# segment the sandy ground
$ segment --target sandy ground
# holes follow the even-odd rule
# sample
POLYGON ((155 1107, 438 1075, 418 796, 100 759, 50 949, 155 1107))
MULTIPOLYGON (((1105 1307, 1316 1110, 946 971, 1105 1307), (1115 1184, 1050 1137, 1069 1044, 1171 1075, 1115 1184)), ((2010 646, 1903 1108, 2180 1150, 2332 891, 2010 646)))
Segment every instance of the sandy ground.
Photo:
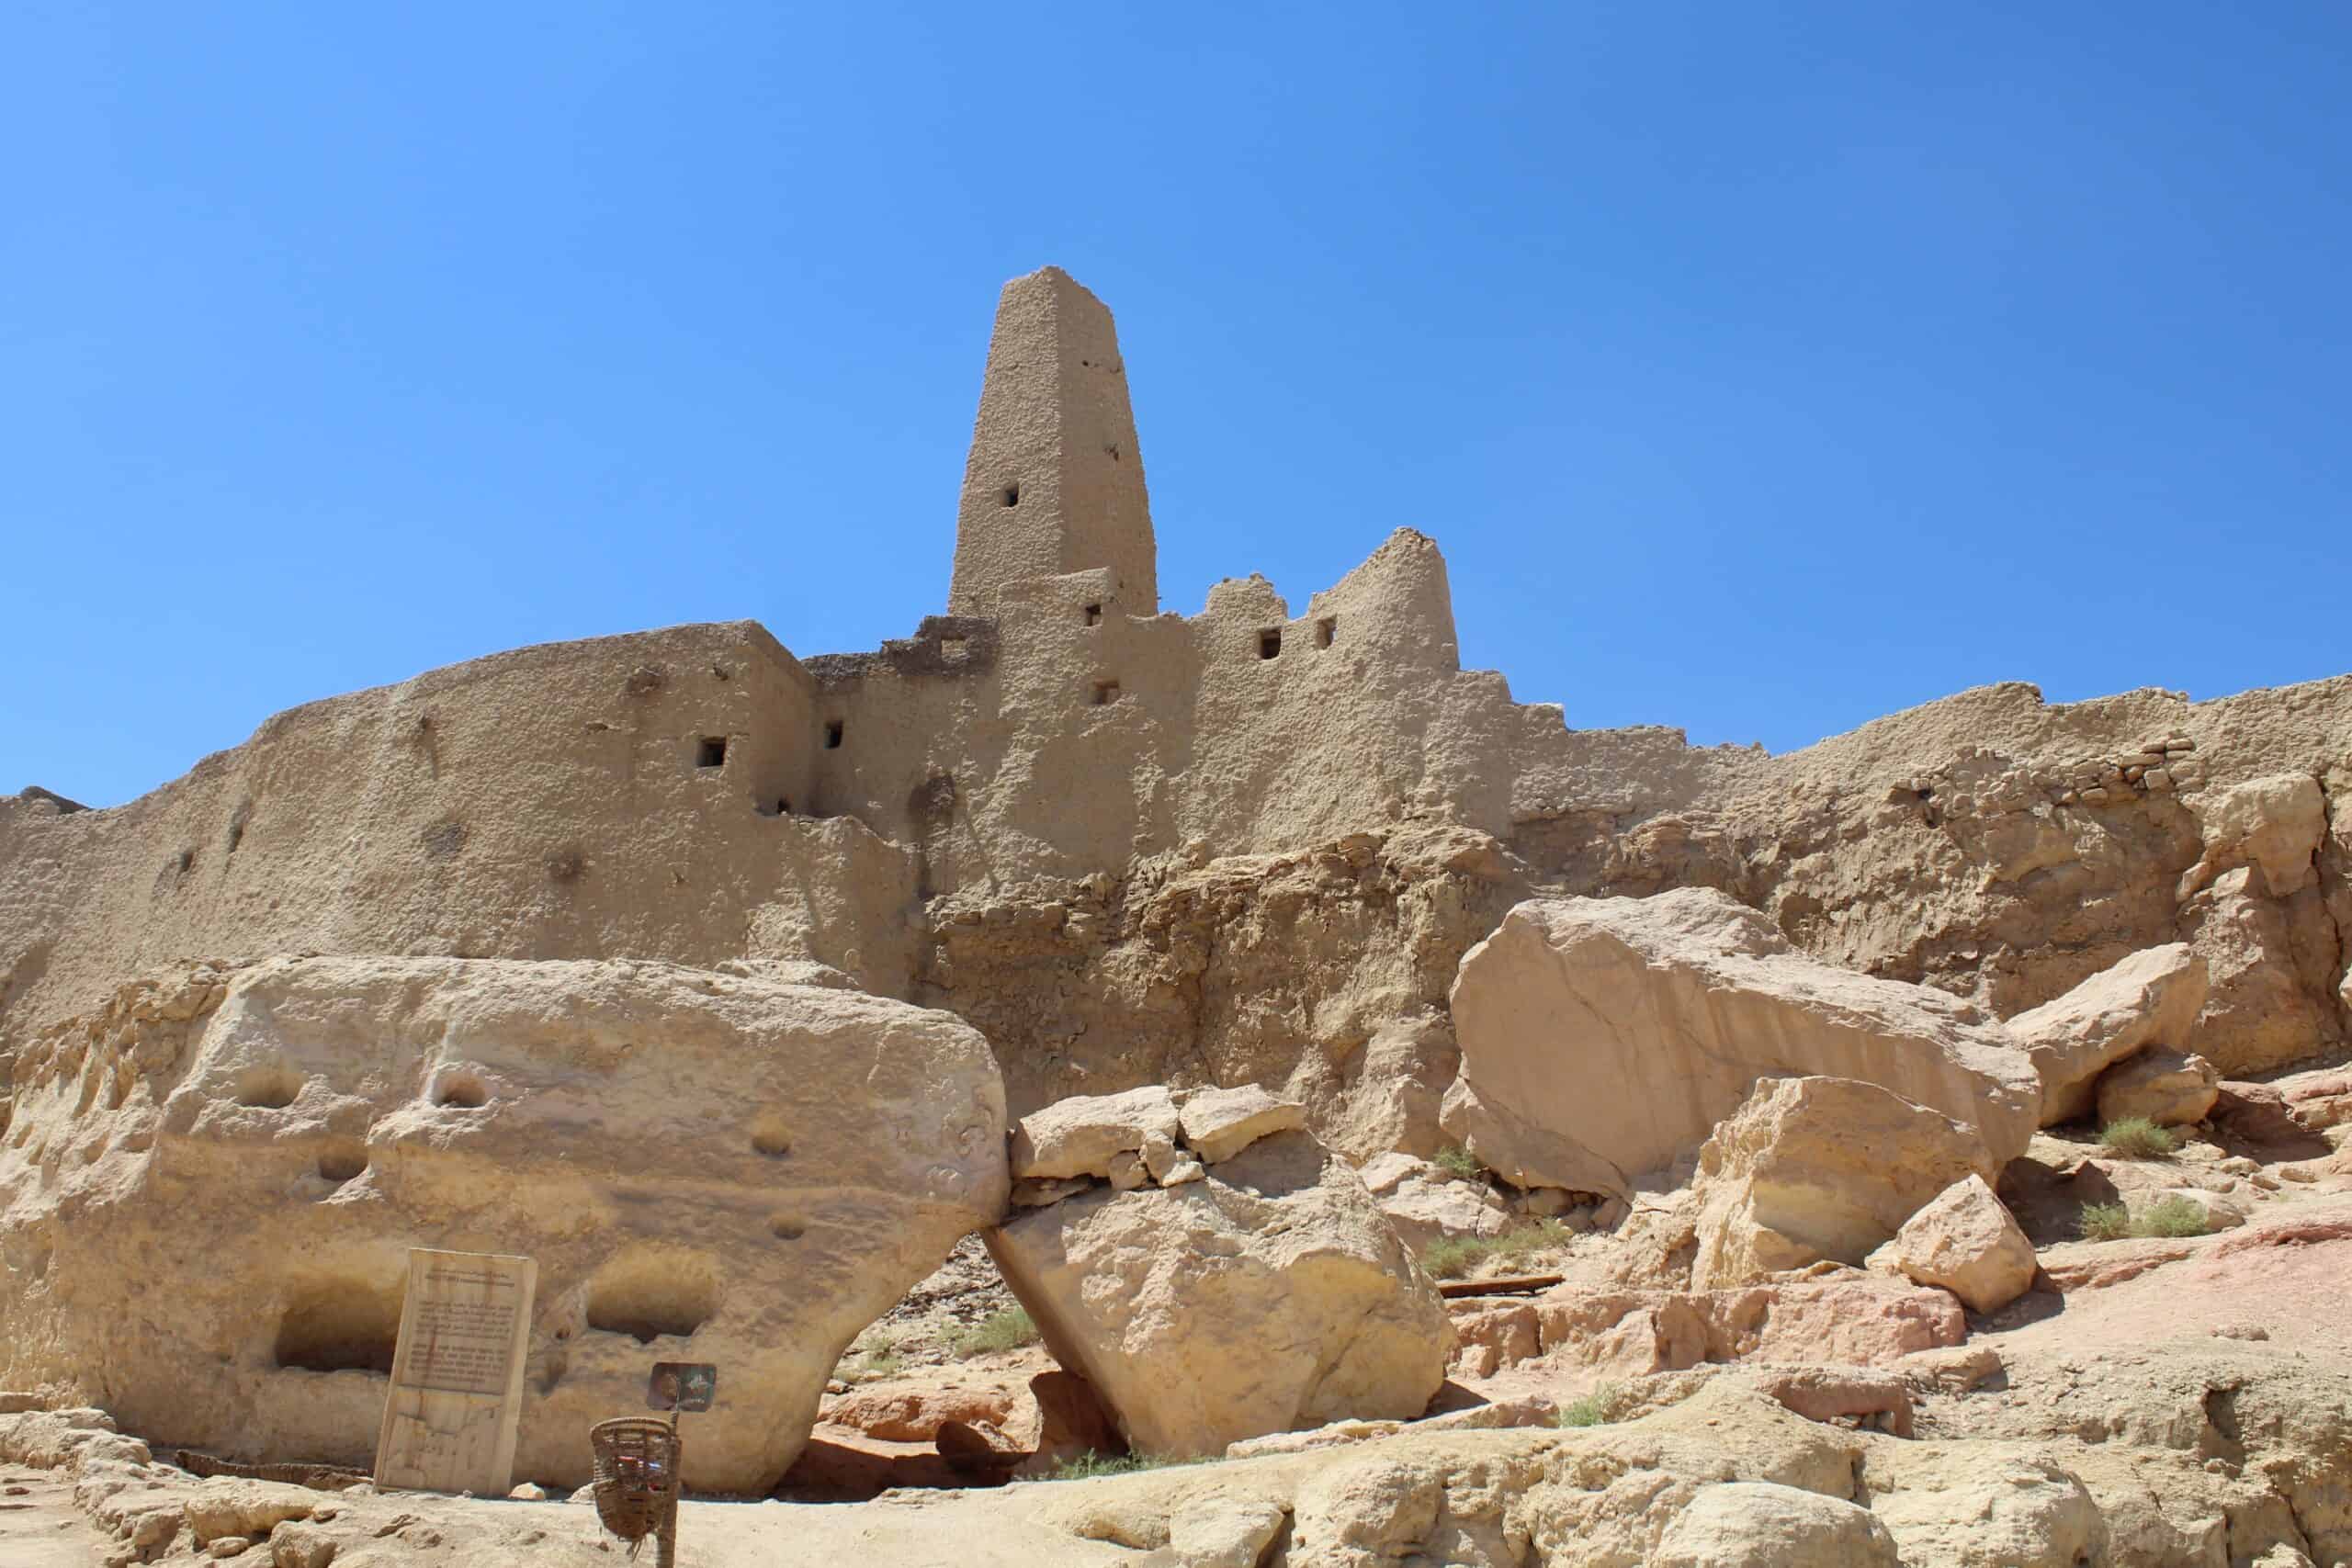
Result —
POLYGON ((0 1564, 7 1568, 98 1568, 116 1543, 101 1535, 73 1503, 71 1483, 51 1472, 0 1463, 0 1564))

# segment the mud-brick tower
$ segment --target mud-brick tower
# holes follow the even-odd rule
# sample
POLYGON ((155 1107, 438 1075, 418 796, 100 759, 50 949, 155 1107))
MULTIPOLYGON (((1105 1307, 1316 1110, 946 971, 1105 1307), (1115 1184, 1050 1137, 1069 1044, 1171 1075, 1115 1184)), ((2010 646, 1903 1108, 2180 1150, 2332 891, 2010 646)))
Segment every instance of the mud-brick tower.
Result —
POLYGON ((1050 266, 1006 283, 1000 298, 961 501, 948 610, 954 615, 991 615, 997 592, 1011 582, 1107 568, 1116 578, 1115 604, 1127 615, 1157 614, 1156 547, 1125 372, 1111 311, 1061 269, 1050 266))

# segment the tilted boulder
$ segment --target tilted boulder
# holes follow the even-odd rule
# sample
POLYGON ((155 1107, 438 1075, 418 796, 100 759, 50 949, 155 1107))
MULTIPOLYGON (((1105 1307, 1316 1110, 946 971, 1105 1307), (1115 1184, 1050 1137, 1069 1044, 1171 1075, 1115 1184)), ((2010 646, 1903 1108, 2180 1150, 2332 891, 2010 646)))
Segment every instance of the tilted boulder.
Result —
POLYGON ((832 1366, 852 1338, 943 1260, 959 1236, 1001 1217, 1007 1192, 1002 1084, 984 1037, 956 1017, 873 997, 649 963, 322 956, 270 960, 229 973, 201 1017, 164 1031, 129 1019, 42 1036, 17 1063, 15 1126, 0 1162, 0 1386, 61 1384, 106 1399, 127 1426, 241 1460, 370 1465, 413 1247, 529 1255, 538 1262, 515 1473, 570 1486, 588 1479, 587 1427, 641 1404, 652 1359, 718 1362, 719 1402, 690 1426, 684 1479, 698 1489, 763 1491, 802 1449, 832 1366))
POLYGON ((1627 1193, 1639 1177, 1668 1168, 1744 1103, 1759 1077, 1825 1075, 1871 1083, 1973 1127, 1996 1168, 2022 1151, 2035 1125, 2041 1088, 2031 1067, 1993 1019, 1972 1004, 1934 989, 1838 970, 1799 954, 1768 918, 1709 888, 1684 888, 1645 898, 1532 900, 1515 907, 1496 931, 1464 957, 1452 992, 1462 1073, 1447 1098, 1444 1124, 1490 1168, 1515 1184, 1627 1193))
POLYGON ((1035 1319, 1057 1360, 1091 1382, 1137 1451, 1166 1456, 1217 1454, 1238 1439, 1351 1417, 1418 1417, 1442 1382, 1453 1337, 1442 1303, 1352 1169, 1305 1131, 1267 1136, 1181 1186, 1119 1192, 1103 1187, 1014 1217, 985 1237, 1002 1275, 1035 1319))
POLYGON ((2220 1074, 2203 1056, 2157 1048, 2142 1052, 2106 1070, 2098 1078, 2096 1090, 2098 1115, 2102 1125, 2128 1119, 2143 1118, 2161 1125, 2185 1125, 2202 1121, 2216 1104, 2220 1092, 2220 1074))
POLYGON ((1992 1312, 2022 1295, 2031 1286, 2037 1269, 2035 1249, 2017 1222, 1982 1178, 1972 1174, 1946 1190, 1905 1221, 1894 1237, 1871 1254, 1867 1261, 1871 1268, 1904 1275, 1918 1283, 1948 1289, 1973 1312, 1992 1312))
POLYGON ((1719 1126, 1702 1149, 1692 1195, 1698 1212, 1691 1287, 1699 1290, 1736 1287, 1826 1259, 1859 1265, 1926 1204, 1963 1177, 1991 1178, 1998 1170, 1973 1130, 1871 1084, 1829 1077, 1774 1079, 1758 1085, 1746 1105, 1719 1126))
POLYGON ((2109 1066, 2153 1044, 2184 1043, 2207 997, 2207 963, 2185 943, 2174 942, 2136 952, 2050 1001, 2009 1019, 2008 1032, 2025 1050, 2042 1085, 2039 1125, 2047 1126, 2089 1115, 2096 1106, 2096 1080, 2109 1066))

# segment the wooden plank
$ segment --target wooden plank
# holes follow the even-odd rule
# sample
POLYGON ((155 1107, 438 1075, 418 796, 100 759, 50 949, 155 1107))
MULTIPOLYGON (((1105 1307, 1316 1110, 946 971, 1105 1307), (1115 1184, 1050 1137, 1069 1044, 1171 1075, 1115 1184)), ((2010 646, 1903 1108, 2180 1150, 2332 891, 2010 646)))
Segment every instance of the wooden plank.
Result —
POLYGON ((1440 1296, 1449 1299, 1456 1299, 1494 1295, 1532 1293, 1563 1283, 1564 1275, 1551 1273, 1468 1280, 1444 1281, 1439 1284, 1440 1296))
POLYGON ((501 1497, 511 1488, 536 1280, 536 1260, 526 1258, 412 1248, 392 1377, 379 1435, 375 1478, 377 1485, 501 1497))

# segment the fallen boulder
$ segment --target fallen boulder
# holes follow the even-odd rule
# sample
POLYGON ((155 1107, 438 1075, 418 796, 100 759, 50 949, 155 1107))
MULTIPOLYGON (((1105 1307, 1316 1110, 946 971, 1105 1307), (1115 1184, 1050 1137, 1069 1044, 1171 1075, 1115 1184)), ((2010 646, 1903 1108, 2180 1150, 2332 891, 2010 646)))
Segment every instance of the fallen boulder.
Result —
POLYGON ((2208 994, 2207 963, 2186 943, 2175 942, 2135 952, 2059 997, 2008 1020, 2007 1032, 2025 1050, 2042 1087, 2038 1126, 2049 1126, 2091 1114, 2096 1103, 2096 1080, 2108 1067, 2154 1044, 2185 1043, 2208 994))
POLYGON ((1905 1222, 1894 1238, 1869 1255, 1869 1267, 1903 1275, 1917 1282, 1950 1290, 1972 1311, 1986 1314, 2010 1303, 2031 1287, 2037 1266, 2035 1249, 2016 1221, 1981 1177, 1972 1174, 1950 1187, 1905 1222))
POLYGON ((1693 1191, 1697 1248, 1690 1278, 1695 1289, 1726 1289, 1826 1260, 1859 1265, 1928 1201, 1963 1177, 1992 1178, 1997 1168, 1973 1130, 1872 1084, 1831 1077, 1767 1080, 1702 1145, 1693 1191))
POLYGON ((1013 1217, 984 1238, 1004 1278, 1033 1315, 1056 1359, 1091 1382, 1136 1451, 1161 1456, 1216 1454, 1242 1438, 1355 1417, 1418 1417, 1442 1382, 1452 1335, 1443 1304, 1351 1167, 1301 1130, 1264 1137, 1181 1186, 1118 1192, 1104 1187, 1013 1217))
POLYGON ((1683 888, 1645 898, 1572 898, 1525 901, 1462 960, 1451 996, 1463 1066, 1443 1110, 1445 1129, 1513 1184, 1620 1193, 1690 1153, 1746 1100, 1760 1077, 1832 1076, 1873 1084, 1973 1127, 1996 1168, 2023 1150, 2041 1102, 2041 1080, 1994 1019, 1972 1004, 1938 990, 1835 969, 1799 953, 1767 917, 1710 888, 1683 888))
POLYGON ((713 1361, 725 1368, 720 1403, 695 1421, 684 1476, 697 1489, 759 1491, 781 1475, 805 1442, 832 1367, 850 1340, 944 1259, 958 1237, 1001 1218, 1007 1195, 1003 1089, 987 1041, 956 1017, 874 997, 650 963, 319 956, 266 960, 208 981, 205 1008, 164 1032, 126 1019, 68 1029, 18 1058, 11 1139, 0 1155, 0 1246, 19 1271, 0 1293, 0 1382, 103 1393, 124 1423, 233 1460, 370 1465, 413 1247, 530 1255, 537 1261, 515 1474, 570 1486, 589 1479, 588 1426, 641 1404, 650 1360, 713 1361))

